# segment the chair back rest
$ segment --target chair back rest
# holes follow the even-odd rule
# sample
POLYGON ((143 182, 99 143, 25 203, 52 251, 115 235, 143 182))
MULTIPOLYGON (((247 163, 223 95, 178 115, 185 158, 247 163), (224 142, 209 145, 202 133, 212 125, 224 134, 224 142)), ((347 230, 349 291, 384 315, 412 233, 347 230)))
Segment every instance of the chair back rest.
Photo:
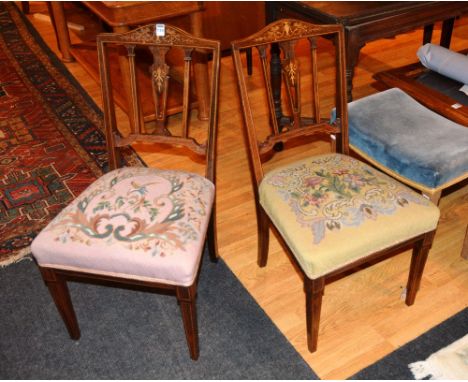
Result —
POLYGON ((188 149, 196 155, 203 156, 206 161, 206 178, 214 180, 214 162, 216 138, 220 56, 220 45, 219 41, 196 37, 176 27, 166 24, 149 24, 125 33, 105 33, 97 35, 97 44, 104 112, 104 120, 109 156, 109 167, 114 170, 120 163, 116 147, 128 146, 133 143, 148 142, 166 145, 180 146, 188 149), (211 65, 207 65, 209 86, 209 116, 202 129, 199 121, 193 122, 190 117, 191 111, 196 105, 194 101, 195 88, 192 84, 193 68, 200 58, 209 56, 213 59, 211 65), (115 95, 126 91, 129 109, 130 132, 124 137, 117 127, 115 95), (175 132, 167 128, 167 119, 170 99, 179 91, 177 99, 179 115, 173 117, 181 122, 175 132), (116 60, 128 68, 128 73, 121 73, 120 79, 111 71, 116 60), (148 116, 143 116, 143 102, 149 103, 151 112, 148 116), (199 141, 199 136, 203 137, 203 141, 199 141))
MULTIPOLYGON (((344 33, 341 25, 316 25, 293 19, 284 19, 272 23, 251 36, 232 42, 233 58, 236 71, 244 116, 250 155, 257 186, 263 178, 263 163, 269 155, 290 140, 301 141, 304 137, 326 133, 336 137, 335 150, 348 154, 347 109, 345 71, 344 33), (265 96, 269 111, 269 124, 254 123, 254 98, 248 95, 259 90, 252 78, 247 78, 240 52, 250 48, 256 48, 262 70, 265 96), (319 71, 319 48, 326 50, 324 54, 330 56, 329 42, 318 44, 322 38, 331 39, 334 47, 332 57, 335 73, 330 75, 335 79, 335 86, 330 87, 327 79, 326 89, 333 88, 332 96, 336 110, 336 121, 331 124, 328 118, 322 118, 321 95, 325 96, 319 87, 318 75, 319 71), (278 105, 283 109, 283 116, 278 115, 278 105), (281 105, 277 101, 279 95, 283 95, 281 105), (301 68, 307 68, 307 73, 301 72, 301 68), (261 136, 266 136, 266 139, 260 139, 261 136)), ((257 93, 255 102, 259 97, 257 93)))

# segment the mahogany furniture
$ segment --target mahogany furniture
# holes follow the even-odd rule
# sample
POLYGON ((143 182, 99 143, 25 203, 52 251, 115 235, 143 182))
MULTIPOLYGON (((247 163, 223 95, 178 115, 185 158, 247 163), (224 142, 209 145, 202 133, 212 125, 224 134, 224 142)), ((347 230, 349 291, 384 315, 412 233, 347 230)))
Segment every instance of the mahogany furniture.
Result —
POLYGON ((441 75, 433 72, 426 68, 418 62, 416 63, 393 69, 375 74, 374 78, 383 83, 388 87, 397 87, 403 90, 425 106, 438 113, 458 123, 468 127, 468 96, 457 89, 463 85, 459 83, 441 75))
MULTIPOLYGON (((272 1, 266 3, 266 18, 267 22, 287 17, 293 17, 320 24, 339 24, 344 26, 345 32, 346 72, 348 99, 352 101, 352 81, 354 73, 354 69, 357 64, 360 50, 367 42, 382 38, 388 38, 419 27, 424 27, 423 43, 430 42, 434 23, 443 20, 442 33, 440 44, 445 47, 449 47, 453 25, 455 18, 468 11, 468 2, 460 1, 375 1, 371 2, 360 1, 272 1)), ((273 59, 273 64, 277 63, 273 59)), ((278 72, 273 70, 273 74, 278 72)))
POLYGON ((220 40, 222 52, 230 52, 231 46, 231 41, 250 35, 265 26, 265 6, 263 1, 208 1, 204 3, 204 10, 201 14, 203 34, 204 37, 220 40))
POLYGON ((393 88, 364 97, 348 104, 349 122, 350 146, 353 151, 376 167, 402 182, 420 191, 437 204, 443 190, 468 178, 468 129, 463 125, 453 122, 419 103, 399 88, 393 88))
MULTIPOLYGON (((397 87, 403 90, 419 102, 439 114, 455 122, 468 127, 468 96, 458 89, 463 85, 458 82, 431 71, 418 62, 416 63, 378 73, 374 77, 379 81, 389 87, 397 87)), ((468 260, 468 227, 467 225, 461 256, 468 260)), ((466 50, 460 53, 466 54, 466 50)))
MULTIPOLYGON (((190 17, 190 25, 192 33, 199 37, 203 37, 201 14, 204 8, 202 2, 173 1, 169 2, 147 1, 83 1, 84 5, 101 20, 111 27, 115 33, 124 33, 136 26, 152 22, 172 20, 177 17, 186 16, 190 17)), ((69 62, 75 59, 86 69, 95 80, 99 82, 99 77, 95 44, 85 43, 71 45, 63 1, 51 1, 53 18, 57 27, 57 37, 63 61, 69 62)), ((207 80, 206 56, 199 54, 196 56, 194 69, 196 73, 197 95, 199 115, 199 119, 206 119, 208 115, 208 90, 206 86, 207 80)), ((129 115, 134 114, 128 101, 130 84, 126 82, 127 76, 123 75, 121 79, 125 92, 116 95, 116 101, 129 115)), ((151 107, 150 92, 142 101, 143 114, 148 121, 154 118, 151 107)), ((119 55, 113 65, 115 72, 127 73, 129 69, 127 61, 119 55)), ((180 112, 180 103, 171 96, 169 114, 180 112)), ((142 72, 146 72, 146 68, 141 68, 142 72)))
POLYGON ((97 39, 104 109, 104 120, 110 164, 111 171, 99 178, 55 218, 33 241, 31 249, 50 292, 72 338, 79 339, 80 332, 66 282, 71 280, 155 291, 165 290, 175 294, 181 309, 184 327, 191 358, 195 360, 199 355, 196 303, 197 280, 206 236, 211 260, 217 261, 217 251, 215 225, 215 175, 217 107, 219 80, 220 46, 218 41, 199 38, 166 24, 156 30, 154 23, 123 34, 100 34, 97 39), (111 47, 123 47, 129 59, 130 93, 134 107, 137 111, 141 86, 136 75, 135 64, 136 56, 147 52, 153 59, 151 78, 157 126, 146 125, 138 112, 132 115, 134 130, 123 138, 118 131, 113 94, 121 90, 111 77, 109 65, 111 47), (184 149, 206 165, 204 176, 190 172, 141 167, 120 167, 119 149, 134 142, 145 142, 163 155, 168 152, 167 145, 184 149), (189 98, 191 83, 192 57, 201 48, 213 56, 209 81, 209 120, 192 122, 189 98), (166 110, 170 71, 167 56, 174 51, 180 52, 184 60, 183 116, 179 126, 166 126, 166 110))
POLYGON ((306 319, 308 348, 312 352, 317 350, 321 307, 325 284, 344 276, 355 270, 385 259, 411 247, 413 251, 407 287, 406 304, 413 305, 439 216, 439 209, 425 198, 389 177, 355 159, 348 156, 348 117, 346 92, 344 31, 342 25, 315 25, 292 19, 284 19, 270 24, 256 34, 232 43, 233 55, 242 106, 254 185, 258 230, 258 265, 263 268, 267 263, 270 226, 276 230, 290 256, 296 263, 303 276, 306 299, 306 319), (324 37, 332 40, 334 47, 333 68, 326 77, 327 89, 331 88, 329 81, 335 84, 334 101, 337 117, 332 125, 328 118, 323 118, 321 99, 325 88, 319 80, 318 61, 329 58, 329 45, 319 41, 324 37), (281 54, 280 65, 285 95, 285 109, 290 113, 284 117, 285 124, 281 130, 276 117, 269 61, 272 44, 277 44, 281 54), (293 163, 285 164, 287 150, 323 136, 330 136, 334 142, 332 146, 337 152, 302 159, 293 163), (259 55, 262 71, 248 78, 240 51, 250 48, 259 55), (251 103, 250 92, 256 92, 255 99, 262 99, 260 91, 264 91, 264 103, 251 103), (283 161, 279 167, 274 154, 280 149, 283 161), (322 55, 320 51, 325 45, 327 52, 322 55))

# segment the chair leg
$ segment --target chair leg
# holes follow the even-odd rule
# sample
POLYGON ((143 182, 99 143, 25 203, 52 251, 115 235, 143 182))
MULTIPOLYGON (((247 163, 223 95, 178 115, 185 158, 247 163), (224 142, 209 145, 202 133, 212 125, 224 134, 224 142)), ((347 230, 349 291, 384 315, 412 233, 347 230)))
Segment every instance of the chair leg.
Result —
POLYGON ((208 244, 208 248, 210 259, 215 264, 218 260, 218 254, 217 237, 215 211, 215 205, 213 205, 213 208, 208 228, 207 237, 208 244))
POLYGON ((181 310, 186 338, 189 349, 190 355, 193 360, 197 360, 199 356, 198 331, 196 307, 196 283, 189 287, 176 287, 176 294, 181 310))
POLYGON ((269 219, 267 215, 258 202, 257 205, 257 213, 258 235, 258 266, 262 267, 266 266, 268 257, 269 243, 269 219))
POLYGON ((58 310, 66 326, 70 336, 72 339, 77 340, 80 338, 80 331, 73 306, 71 300, 68 288, 65 279, 55 272, 53 269, 40 267, 40 271, 58 310))
POLYGON ((306 295, 306 314, 307 338, 308 348, 310 352, 315 352, 317 348, 319 327, 322 302, 322 298, 324 293, 325 282, 325 278, 323 277, 313 280, 304 277, 304 287, 306 295))
POLYGON ((420 283, 430 248, 431 248, 435 233, 435 231, 431 231, 433 232, 426 233, 424 237, 417 243, 415 245, 413 249, 411 262, 410 269, 407 286, 407 293, 405 303, 409 306, 413 305, 417 293, 419 289, 420 283))

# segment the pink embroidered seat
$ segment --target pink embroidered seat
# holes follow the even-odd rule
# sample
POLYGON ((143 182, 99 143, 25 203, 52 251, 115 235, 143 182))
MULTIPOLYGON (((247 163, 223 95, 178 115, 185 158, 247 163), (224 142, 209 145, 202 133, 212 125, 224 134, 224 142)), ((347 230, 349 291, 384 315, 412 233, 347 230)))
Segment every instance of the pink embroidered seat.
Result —
MULTIPOLYGON (((217 258, 215 219, 215 178, 217 107, 219 82, 220 42, 196 37, 170 25, 158 24, 144 26, 123 34, 100 34, 97 39, 104 112, 104 123, 111 171, 99 178, 57 216, 50 223, 33 241, 31 249, 50 292, 72 338, 79 339, 80 331, 66 282, 70 279, 96 283, 102 281, 115 285, 170 290, 176 295, 181 309, 184 327, 191 358, 196 360, 199 355, 197 318, 195 301, 200 264, 206 238, 210 259, 215 262, 217 258), (121 163, 119 149, 134 143, 144 143, 158 155, 180 153, 181 148, 190 152, 190 158, 197 156, 197 163, 204 162, 204 176, 190 172, 139 167, 119 167, 121 163), (109 61, 119 49, 127 54, 129 70, 128 74, 130 113, 130 133, 122 137, 114 103, 114 93, 122 91, 121 83, 111 76, 109 61), (194 89, 190 84, 193 73, 204 73, 209 84, 209 118, 205 121, 194 121, 189 117, 193 107, 194 89), (182 118, 176 117, 168 124, 168 94, 174 95, 173 86, 178 78, 183 78, 182 101, 182 118), (155 121, 144 121, 140 93, 142 86, 151 88, 153 95, 155 121), (212 55, 212 65, 202 65, 200 52, 212 55), (153 61, 141 70, 148 58, 153 61), (193 62, 201 65, 193 72, 193 62), (177 63, 177 57, 183 58, 182 65, 177 63)), ((177 167, 183 158, 178 158, 177 167)))
POLYGON ((348 121, 345 82, 344 32, 340 25, 315 25, 292 19, 285 19, 272 23, 254 35, 231 43, 243 109, 255 190, 258 231, 258 263, 262 268, 267 264, 270 223, 274 226, 302 273, 306 298, 306 321, 308 348, 312 352, 316 351, 322 300, 325 284, 358 269, 397 254, 404 248, 413 247, 413 252, 407 286, 406 305, 414 303, 439 217, 439 209, 427 199, 379 171, 349 156, 348 137, 348 121), (291 160, 289 164, 278 166, 274 153, 280 150, 282 164, 287 159, 286 150, 311 141, 313 137, 330 136, 334 153, 307 157, 306 150, 302 151, 302 159, 291 160), (246 77, 240 51, 255 47, 263 72, 263 78, 246 77), (319 78, 319 60, 335 60, 335 69, 326 71, 326 88, 320 86, 324 81, 319 78), (255 100, 260 99, 259 80, 265 83, 264 104, 250 102, 249 90, 257 92, 255 100), (336 107, 336 119, 332 122, 320 115, 330 115, 332 107, 336 107), (334 89, 334 100, 328 102, 331 97, 320 97, 334 89))
POLYGON ((32 245, 32 251, 39 265, 44 267, 177 285, 189 286, 194 283, 198 270, 214 198, 214 185, 204 177, 194 174, 172 171, 162 171, 154 169, 125 167, 107 173, 96 181, 65 209, 37 236, 32 245))

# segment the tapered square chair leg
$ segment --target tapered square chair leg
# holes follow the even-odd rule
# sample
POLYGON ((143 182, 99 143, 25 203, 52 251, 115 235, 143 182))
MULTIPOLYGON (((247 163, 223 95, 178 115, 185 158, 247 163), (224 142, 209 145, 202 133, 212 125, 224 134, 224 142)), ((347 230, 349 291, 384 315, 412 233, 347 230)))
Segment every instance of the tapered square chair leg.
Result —
POLYGON ((325 279, 323 277, 318 279, 312 280, 305 277, 304 283, 304 287, 306 295, 306 314, 307 338, 308 348, 310 352, 315 352, 317 348, 319 327, 323 294, 324 294, 325 279))
POLYGON ((193 360, 197 360, 199 356, 198 330, 197 319, 196 306, 195 302, 196 298, 196 286, 193 285, 189 287, 178 287, 176 290, 177 299, 178 299, 182 315, 186 338, 190 353, 190 355, 193 360))
POLYGON ((46 284, 58 310, 66 326, 70 336, 72 339, 77 340, 80 338, 80 331, 75 313, 70 296, 67 284, 65 279, 52 269, 39 267, 43 278, 43 279, 46 284))
POLYGON ((413 249, 409 274, 407 286, 407 293, 405 303, 409 306, 413 305, 419 288, 423 272, 427 259, 430 248, 431 248, 435 232, 435 231, 428 233, 417 243, 413 249))

